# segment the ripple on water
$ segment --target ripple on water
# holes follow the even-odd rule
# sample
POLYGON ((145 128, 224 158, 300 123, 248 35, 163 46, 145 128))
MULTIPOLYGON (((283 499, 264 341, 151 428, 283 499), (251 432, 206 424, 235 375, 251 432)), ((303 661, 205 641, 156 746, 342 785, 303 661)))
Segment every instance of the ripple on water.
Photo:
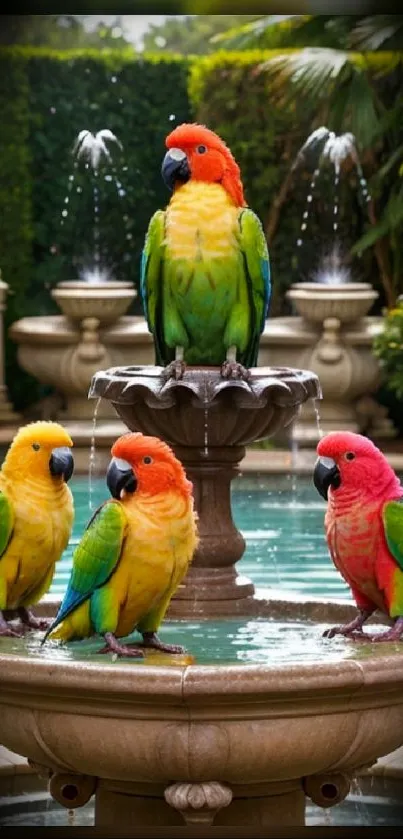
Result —
MULTIPOLYGON (((393 653, 399 656, 403 664, 403 644, 398 642, 377 644, 351 641, 340 636, 330 639, 323 638, 323 632, 330 624, 287 620, 283 621, 264 619, 238 619, 211 621, 166 621, 159 632, 161 639, 169 643, 179 643, 184 645, 189 654, 176 656, 149 650, 145 659, 118 659, 119 663, 130 666, 141 666, 145 663, 163 665, 184 665, 193 663, 198 665, 257 664, 276 667, 319 662, 335 662, 348 659, 362 660, 370 655, 381 656, 393 653)), ((0 654, 36 658, 49 661, 87 661, 99 665, 115 663, 117 659, 112 654, 102 655, 96 654, 104 645, 102 640, 97 637, 63 645, 57 641, 49 641, 41 647, 42 634, 34 632, 22 638, 0 638, 0 654)), ((134 632, 127 640, 133 643, 141 638, 134 632)), ((368 631, 382 631, 382 627, 374 625, 368 631)))

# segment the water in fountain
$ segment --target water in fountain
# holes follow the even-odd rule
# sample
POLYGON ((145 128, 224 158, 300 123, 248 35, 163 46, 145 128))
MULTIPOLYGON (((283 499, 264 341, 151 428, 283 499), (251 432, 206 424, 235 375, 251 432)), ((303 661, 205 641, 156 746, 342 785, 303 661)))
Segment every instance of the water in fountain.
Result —
MULTIPOLYGON (((85 164, 84 169, 92 178, 93 230, 93 251, 90 256, 80 256, 79 263, 77 267, 79 277, 90 284, 98 284, 112 281, 112 268, 106 264, 105 256, 101 251, 101 235, 100 231, 102 174, 104 183, 113 183, 116 191, 116 195, 120 201, 126 196, 126 191, 118 174, 116 162, 112 154, 112 147, 123 148, 121 143, 114 133, 108 129, 103 129, 94 134, 85 128, 79 132, 73 146, 72 153, 74 158, 73 171, 69 176, 67 193, 64 199, 61 222, 62 228, 72 211, 71 203, 74 185, 76 196, 83 192, 83 187, 77 183, 81 163, 85 164)), ((126 230, 125 239, 129 244, 133 234, 128 229, 129 216, 123 214, 123 225, 126 230)), ((123 166, 121 171, 127 171, 127 166, 123 166)))
MULTIPOLYGON (((332 218, 332 231, 335 236, 339 229, 339 193, 341 170, 342 165, 349 157, 353 162, 356 168, 361 195, 365 205, 372 200, 359 158, 354 135, 349 132, 339 135, 323 126, 311 133, 301 148, 293 165, 294 169, 306 161, 310 162, 314 161, 314 168, 307 195, 296 245, 301 249, 307 231, 309 219, 313 207, 314 191, 321 171, 328 160, 334 169, 334 196, 332 218)), ((315 277, 317 281, 329 284, 337 284, 348 281, 350 277, 349 271, 341 266, 339 262, 337 269, 329 272, 322 270, 318 271, 315 277)))

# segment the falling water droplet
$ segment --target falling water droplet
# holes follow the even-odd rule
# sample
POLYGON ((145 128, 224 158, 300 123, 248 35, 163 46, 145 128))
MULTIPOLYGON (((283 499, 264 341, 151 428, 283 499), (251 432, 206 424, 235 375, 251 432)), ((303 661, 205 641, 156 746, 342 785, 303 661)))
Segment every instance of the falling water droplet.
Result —
POLYGON ((208 403, 206 400, 204 403, 204 454, 207 458, 208 455, 209 437, 208 430, 209 432, 208 423, 208 403))
POLYGON ((307 197, 307 201, 308 203, 312 202, 313 198, 311 194, 310 193, 307 197))
POLYGON ((74 174, 70 174, 69 177, 69 181, 71 181, 71 183, 74 179, 74 174))
POLYGON ((111 78, 111 82, 114 83, 118 82, 117 81, 117 77, 116 76, 112 76, 111 78))
POLYGON ((303 243, 303 240, 300 238, 299 238, 296 243, 298 247, 301 247, 303 243))
POLYGON ((63 217, 64 218, 68 216, 68 210, 64 209, 61 214, 63 217))
POLYGON ((316 398, 312 398, 312 403, 315 416, 316 424, 318 433, 319 441, 323 436, 323 431, 321 425, 320 414, 316 398))
POLYGON ((175 120, 176 116, 176 115, 171 113, 169 116, 169 121, 171 121, 175 120))
POLYGON ((309 211, 307 209, 305 212, 304 210, 303 217, 305 219, 307 219, 309 215, 309 211))
POLYGON ((305 230, 304 231, 307 229, 307 225, 304 221, 301 225, 301 230, 305 230))
POLYGON ((98 412, 101 402, 101 398, 99 398, 96 403, 94 409, 92 424, 92 432, 90 449, 89 462, 89 483, 88 487, 89 497, 89 508, 92 513, 93 510, 93 502, 92 498, 93 492, 93 473, 95 464, 96 448, 96 429, 98 412))

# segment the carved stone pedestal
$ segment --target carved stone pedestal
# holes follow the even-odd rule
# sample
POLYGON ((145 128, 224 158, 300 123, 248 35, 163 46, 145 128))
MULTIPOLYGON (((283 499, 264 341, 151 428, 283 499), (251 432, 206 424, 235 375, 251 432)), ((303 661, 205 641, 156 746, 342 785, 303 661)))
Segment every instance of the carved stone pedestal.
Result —
POLYGON ((245 445, 268 437, 291 422, 304 402, 320 396, 320 387, 316 376, 309 371, 284 368, 253 368, 249 381, 223 379, 218 368, 188 368, 180 382, 173 379, 165 381, 162 368, 146 366, 111 369, 99 372, 92 378, 91 395, 111 402, 119 416, 129 429, 160 437, 172 446, 194 484, 195 505, 199 516, 200 543, 187 576, 171 601, 169 616, 182 617, 252 614, 254 587, 250 580, 238 576, 235 565, 243 555, 245 544, 232 519, 230 484, 245 453, 245 445))

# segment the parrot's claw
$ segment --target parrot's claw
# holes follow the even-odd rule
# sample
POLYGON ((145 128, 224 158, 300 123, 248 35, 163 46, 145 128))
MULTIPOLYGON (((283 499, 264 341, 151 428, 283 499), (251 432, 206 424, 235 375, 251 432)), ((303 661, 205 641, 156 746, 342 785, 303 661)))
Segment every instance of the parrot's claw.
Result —
POLYGON ((177 381, 182 379, 186 370, 186 363, 182 360, 176 359, 167 365, 164 369, 163 374, 163 378, 167 381, 172 378, 177 381))
POLYGON ((29 629, 35 630, 46 631, 50 626, 52 622, 52 618, 38 618, 25 608, 18 609, 18 614, 22 623, 24 628, 29 629))
POLYGON ((186 650, 183 646, 179 645, 170 644, 162 642, 158 637, 156 633, 152 632, 143 633, 143 646, 147 648, 153 648, 163 652, 174 654, 182 654, 186 652, 186 650))
POLYGON ((119 642, 112 633, 106 633, 105 636, 106 645, 102 649, 98 651, 101 654, 111 653, 116 656, 121 657, 144 658, 144 652, 139 645, 134 644, 132 645, 128 645, 120 644, 119 642))
POLYGON ((403 618, 397 618, 394 624, 390 629, 385 632, 375 634, 368 636, 368 640, 372 642, 390 642, 403 640, 403 618))
POLYGON ((15 638, 21 637, 22 633, 21 630, 19 631, 10 627, 7 623, 3 624, 0 624, 0 637, 17 637, 15 638))
POLYGON ((250 371, 242 365, 237 362, 233 361, 226 360, 221 367, 221 376, 226 379, 233 379, 237 380, 242 379, 246 381, 249 381, 251 377, 250 371))

